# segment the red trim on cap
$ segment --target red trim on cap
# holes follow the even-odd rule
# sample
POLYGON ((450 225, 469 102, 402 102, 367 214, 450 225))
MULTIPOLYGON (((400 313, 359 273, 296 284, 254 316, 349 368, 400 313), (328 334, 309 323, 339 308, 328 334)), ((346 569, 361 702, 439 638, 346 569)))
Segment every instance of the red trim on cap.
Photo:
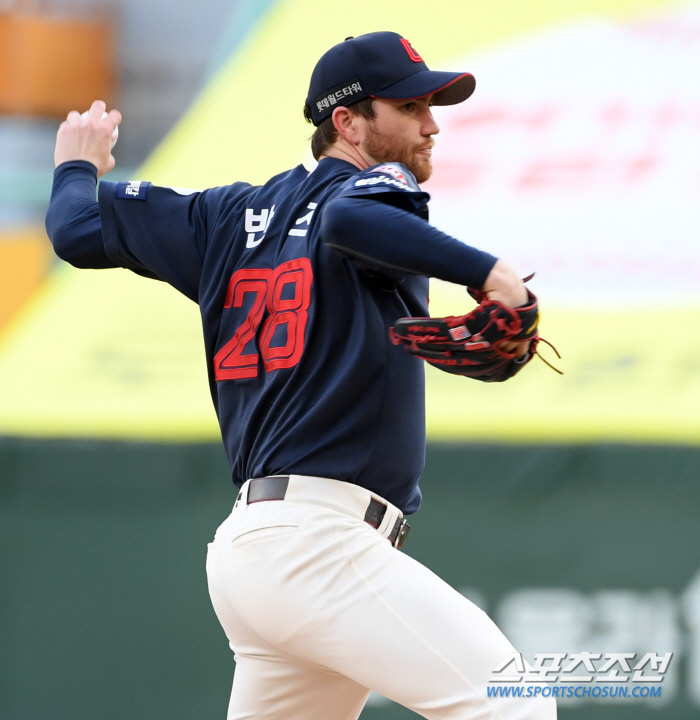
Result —
POLYGON ((453 84, 463 78, 471 75, 471 73, 463 73, 443 86, 438 89, 424 95, 405 98, 381 98, 380 96, 372 95, 369 96, 376 99, 388 99, 400 101, 407 100, 414 100, 419 99, 433 95, 437 94, 453 84))
POLYGON ((409 57, 412 61, 417 63, 424 62, 422 58, 415 50, 411 45, 410 41, 404 38, 401 38, 401 43, 406 51, 409 57))

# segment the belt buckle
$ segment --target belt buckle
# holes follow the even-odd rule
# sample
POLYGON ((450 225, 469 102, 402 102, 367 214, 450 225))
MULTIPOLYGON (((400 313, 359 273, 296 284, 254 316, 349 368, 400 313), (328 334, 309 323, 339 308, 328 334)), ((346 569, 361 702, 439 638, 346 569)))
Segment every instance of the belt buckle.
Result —
POLYGON ((407 537, 411 527, 405 518, 402 518, 399 527, 396 537, 392 544, 395 548, 400 549, 402 548, 407 537))

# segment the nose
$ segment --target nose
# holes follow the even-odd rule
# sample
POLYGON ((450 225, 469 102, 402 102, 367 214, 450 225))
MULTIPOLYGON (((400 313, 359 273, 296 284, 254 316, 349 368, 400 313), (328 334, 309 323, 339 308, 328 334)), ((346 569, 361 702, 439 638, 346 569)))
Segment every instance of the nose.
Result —
POLYGON ((423 136, 429 136, 433 135, 438 134, 440 130, 434 118, 429 106, 425 108, 425 110, 421 129, 423 136))

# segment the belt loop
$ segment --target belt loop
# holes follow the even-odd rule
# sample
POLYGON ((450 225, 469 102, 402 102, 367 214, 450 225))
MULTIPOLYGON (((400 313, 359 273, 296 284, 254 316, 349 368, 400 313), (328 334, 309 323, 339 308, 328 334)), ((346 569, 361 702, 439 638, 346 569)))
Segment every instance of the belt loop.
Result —
POLYGON ((242 508, 241 509, 247 505, 247 496, 250 480, 244 482, 239 490, 235 501, 233 507, 232 512, 237 510, 238 508, 242 508))
POLYGON ((378 501, 374 498, 371 498, 364 516, 364 521, 371 526, 379 531, 379 529, 382 524, 388 508, 386 504, 378 501))
POLYGON ((389 537, 395 526, 397 521, 402 518, 402 514, 399 509, 392 505, 387 505, 381 523, 377 529, 380 534, 385 537, 389 537))

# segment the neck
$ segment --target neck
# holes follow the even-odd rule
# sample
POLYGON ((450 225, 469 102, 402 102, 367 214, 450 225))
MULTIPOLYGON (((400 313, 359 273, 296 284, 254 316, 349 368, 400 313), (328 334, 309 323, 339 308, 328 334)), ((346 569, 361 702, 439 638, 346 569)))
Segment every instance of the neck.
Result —
POLYGON ((335 143, 328 148, 324 152, 318 159, 319 161, 326 157, 340 159, 350 163, 362 170, 363 170, 377 163, 371 157, 367 156, 356 146, 347 142, 344 138, 340 137, 335 143))

